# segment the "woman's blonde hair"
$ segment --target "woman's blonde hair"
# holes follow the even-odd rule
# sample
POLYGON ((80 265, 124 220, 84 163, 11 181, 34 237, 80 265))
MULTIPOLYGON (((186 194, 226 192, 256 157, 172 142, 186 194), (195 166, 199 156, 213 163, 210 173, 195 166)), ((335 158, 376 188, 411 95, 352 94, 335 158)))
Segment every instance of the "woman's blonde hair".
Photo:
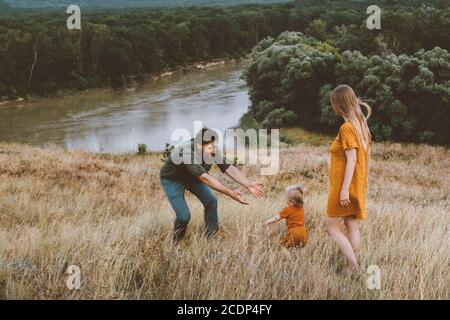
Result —
POLYGON ((368 104, 361 101, 356 95, 354 91, 350 86, 344 85, 340 85, 332 91, 330 98, 333 110, 339 115, 344 117, 354 125, 358 134, 360 142, 363 146, 365 150, 367 150, 372 138, 369 128, 367 124, 367 119, 372 115, 372 109, 368 104), (364 115, 361 109, 361 105, 365 107, 367 111, 367 116, 364 115))
POLYGON ((304 187, 299 185, 292 185, 287 188, 285 194, 288 201, 288 202, 292 203, 295 207, 302 208, 304 203, 304 196, 308 190, 304 187))

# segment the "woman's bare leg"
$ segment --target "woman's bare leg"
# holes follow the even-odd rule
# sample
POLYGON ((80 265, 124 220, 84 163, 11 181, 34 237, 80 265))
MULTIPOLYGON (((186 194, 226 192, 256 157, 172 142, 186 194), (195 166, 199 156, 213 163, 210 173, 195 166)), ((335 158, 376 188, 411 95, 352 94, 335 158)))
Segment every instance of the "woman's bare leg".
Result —
POLYGON ((342 218, 333 218, 327 217, 326 225, 326 229, 328 233, 331 237, 337 244, 342 252, 345 256, 350 264, 354 269, 358 269, 358 264, 357 259, 352 246, 349 240, 346 236, 342 231, 340 225, 342 221, 342 218))
POLYGON ((352 247, 356 257, 358 257, 361 247, 361 238, 358 220, 354 217, 347 217, 343 219, 347 228, 347 237, 352 247))

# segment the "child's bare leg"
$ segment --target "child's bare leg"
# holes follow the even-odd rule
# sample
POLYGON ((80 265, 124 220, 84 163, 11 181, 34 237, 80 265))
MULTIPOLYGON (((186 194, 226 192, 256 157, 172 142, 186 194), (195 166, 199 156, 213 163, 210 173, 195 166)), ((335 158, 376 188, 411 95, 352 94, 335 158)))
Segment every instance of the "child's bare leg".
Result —
POLYGON ((282 249, 283 256, 287 259, 285 260, 292 261, 292 257, 291 254, 287 248, 283 246, 282 249))
POLYGON ((353 248, 350 242, 345 235, 341 230, 340 226, 341 218, 333 218, 327 217, 326 229, 328 233, 331 237, 337 244, 345 256, 352 267, 357 270, 359 269, 356 256, 353 250, 353 248))
POLYGON ((347 237, 350 243, 351 244, 356 257, 358 257, 361 247, 361 238, 358 221, 355 217, 346 217, 344 220, 345 224, 347 228, 347 237))

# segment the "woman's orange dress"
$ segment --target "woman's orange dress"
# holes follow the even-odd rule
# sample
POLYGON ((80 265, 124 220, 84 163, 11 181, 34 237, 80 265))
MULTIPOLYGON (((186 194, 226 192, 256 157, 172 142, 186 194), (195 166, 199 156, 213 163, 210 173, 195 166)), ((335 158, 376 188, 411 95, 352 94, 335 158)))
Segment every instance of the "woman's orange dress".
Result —
POLYGON ((341 217, 354 216, 360 220, 366 219, 366 200, 369 159, 369 152, 361 144, 356 130, 354 126, 351 122, 346 122, 341 127, 338 135, 331 145, 330 189, 327 206, 327 216, 332 217, 341 217), (351 204, 347 207, 342 207, 340 203, 340 194, 344 179, 347 160, 345 150, 357 149, 357 160, 354 173, 349 190, 351 204))

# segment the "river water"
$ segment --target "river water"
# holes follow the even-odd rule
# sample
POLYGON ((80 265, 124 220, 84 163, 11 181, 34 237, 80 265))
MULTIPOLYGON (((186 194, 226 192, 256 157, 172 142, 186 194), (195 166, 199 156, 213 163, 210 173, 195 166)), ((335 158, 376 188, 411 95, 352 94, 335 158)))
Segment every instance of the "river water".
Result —
POLYGON ((249 105, 248 90, 243 79, 241 79, 243 64, 229 64, 209 69, 176 74, 153 82, 141 85, 133 92, 122 91, 90 92, 62 98, 43 99, 32 103, 8 105, 0 107, 0 142, 17 142, 40 146, 51 144, 73 149, 79 149, 117 153, 136 151, 139 143, 145 143, 149 150, 162 151, 166 142, 174 144, 171 140, 171 133, 177 129, 185 129, 194 134, 194 121, 201 121, 202 125, 222 130, 236 126, 249 105))

